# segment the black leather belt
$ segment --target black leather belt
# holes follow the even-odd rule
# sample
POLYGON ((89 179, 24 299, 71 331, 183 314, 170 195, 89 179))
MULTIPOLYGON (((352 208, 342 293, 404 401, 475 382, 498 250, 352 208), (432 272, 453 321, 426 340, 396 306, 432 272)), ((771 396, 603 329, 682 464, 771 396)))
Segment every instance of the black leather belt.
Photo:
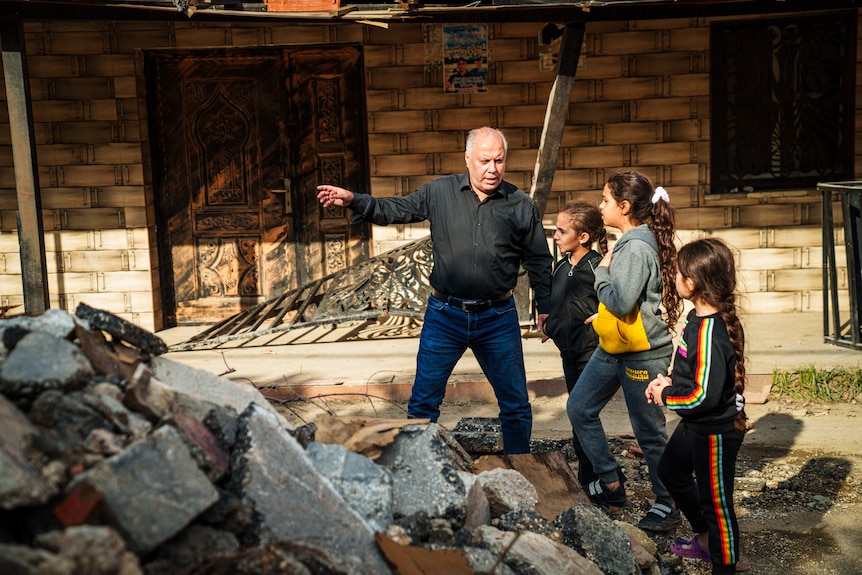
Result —
POLYGON ((498 298, 473 300, 466 300, 445 294, 433 288, 431 293, 437 298, 445 302, 450 305, 458 308, 465 312, 477 312, 486 310, 495 307, 502 307, 508 304, 512 295, 511 291, 498 298))

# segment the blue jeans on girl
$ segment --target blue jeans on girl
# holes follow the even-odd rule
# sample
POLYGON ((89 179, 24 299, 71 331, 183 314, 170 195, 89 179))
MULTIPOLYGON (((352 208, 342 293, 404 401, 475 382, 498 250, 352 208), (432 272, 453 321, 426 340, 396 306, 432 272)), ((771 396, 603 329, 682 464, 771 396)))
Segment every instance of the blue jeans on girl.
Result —
POLYGON ((609 447, 599 414, 621 386, 634 433, 648 466, 652 487, 657 502, 670 505, 673 500, 657 475, 658 464, 668 440, 664 410, 657 405, 647 403, 645 392, 648 383, 660 373, 666 374, 669 366, 672 349, 669 345, 667 356, 653 359, 637 359, 637 353, 630 357, 609 354, 600 348, 595 351, 568 398, 567 411, 572 426, 598 477, 606 484, 620 479, 617 471, 618 465, 609 447))

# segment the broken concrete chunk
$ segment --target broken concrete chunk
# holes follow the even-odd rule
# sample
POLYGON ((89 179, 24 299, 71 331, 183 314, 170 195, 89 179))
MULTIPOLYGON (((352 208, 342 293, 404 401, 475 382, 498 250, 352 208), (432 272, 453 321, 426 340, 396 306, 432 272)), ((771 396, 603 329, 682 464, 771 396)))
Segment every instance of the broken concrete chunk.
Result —
POLYGON ((75 566, 70 573, 80 573, 90 575, 141 575, 142 571, 136 556, 127 550, 123 540, 115 530, 106 526, 96 526, 82 525, 59 531, 48 532, 37 537, 33 546, 51 551, 69 560, 75 566))
POLYGON ((459 472, 459 476, 464 484, 467 492, 467 512, 463 527, 466 531, 471 532, 480 525, 487 524, 492 520, 491 514, 490 505, 484 491, 475 474, 464 472, 459 472))
POLYGON ((413 420, 404 418, 398 419, 388 419, 357 416, 345 417, 338 417, 325 415, 318 418, 315 422, 314 440, 322 444, 339 444, 354 452, 373 460, 378 458, 385 446, 390 445, 402 428, 411 425, 430 423, 428 419, 413 420))
POLYGON ((179 402, 188 408, 199 419, 205 422, 209 411, 214 408, 229 409, 236 415, 242 413, 253 403, 272 414, 282 428, 292 430, 292 426, 253 385, 237 382, 161 357, 153 357, 151 363, 152 375, 167 389, 175 393, 179 402))
POLYGON ((63 445, 63 451, 68 452, 77 452, 83 450, 88 434, 97 429, 108 431, 114 430, 111 422, 83 403, 76 400, 72 394, 64 394, 54 389, 40 394, 30 408, 30 417, 32 422, 46 429, 53 430, 63 445))
POLYGON ((152 372, 145 364, 141 363, 136 368, 129 380, 123 400, 124 404, 131 409, 141 413, 152 420, 157 421, 167 416, 170 412, 175 400, 175 393, 161 382, 152 376, 152 372))
POLYGON ((489 502, 492 517, 498 517, 510 511, 517 510, 534 510, 538 500, 538 494, 534 486, 518 471, 511 469, 498 468, 481 472, 477 477, 484 490, 489 502))
POLYGON ((41 468, 41 477, 59 489, 65 486, 68 477, 67 472, 67 466, 66 462, 58 460, 50 460, 41 468))
POLYGON ((88 452, 108 456, 117 454, 124 448, 124 444, 121 438, 117 435, 105 429, 93 429, 87 436, 83 444, 83 448, 88 452))
POLYGON ((231 463, 235 491, 245 499, 253 502, 259 523, 254 528, 254 534, 260 543, 291 541, 328 551, 333 555, 343 558, 351 573, 372 575, 392 573, 376 546, 372 527, 352 509, 328 480, 319 473, 300 445, 284 428, 279 420, 268 410, 253 403, 241 416, 237 440, 231 463))
POLYGON ((83 483, 90 485, 105 496, 105 507, 111 522, 126 539, 129 549, 137 553, 149 551, 177 534, 218 499, 218 492, 195 463, 178 432, 170 426, 164 426, 151 433, 148 437, 131 445, 121 453, 78 475, 69 485, 70 490, 83 483))
POLYGON ((556 528, 552 522, 536 511, 524 510, 512 510, 502 515, 494 522, 494 526, 501 530, 513 532, 528 531, 543 535, 556 542, 562 542, 563 538, 561 532, 556 528))
POLYGON ((130 410, 122 403, 122 396, 120 390, 111 384, 100 384, 96 386, 88 386, 79 392, 75 392, 71 395, 81 401, 109 421, 117 432, 133 439, 139 439, 148 433, 152 428, 150 422, 138 413, 130 410))
MULTIPOLYGON (((234 555, 224 557, 210 563, 194 573, 201 575, 312 575, 318 574, 335 575, 355 575, 356 571, 352 571, 350 567, 344 565, 340 558, 332 554, 328 550, 298 543, 294 541, 284 541, 245 549, 234 555)), ((161 573, 156 570, 152 573, 161 573)))
POLYGON ((71 391, 83 387, 93 375, 93 370, 88 360, 78 347, 68 340, 58 338, 45 332, 32 332, 25 336, 9 354, 0 368, 0 393, 14 401, 27 404, 44 391, 54 389, 65 391, 71 391))
POLYGON ((500 554, 492 551, 483 547, 467 546, 463 550, 469 564, 475 573, 493 573, 493 575, 519 575, 499 559, 500 554))
POLYGON ((206 526, 193 524, 157 551, 155 558, 150 558, 145 567, 147 573, 189 573, 196 572, 197 568, 205 564, 211 564, 220 563, 223 557, 234 555, 240 551, 240 545, 235 535, 228 531, 220 530, 206 526))
POLYGON ((565 545, 553 541, 542 535, 525 531, 520 533, 504 532, 486 525, 478 528, 474 533, 474 542, 487 544, 492 551, 501 555, 506 550, 504 562, 519 574, 526 567, 529 573, 537 575, 603 575, 603 571, 592 562, 565 545))
POLYGON ((450 432, 453 438, 468 452, 474 454, 491 454, 503 452, 502 432, 499 419, 495 418, 464 418, 458 421, 454 428, 450 432))
POLYGON ((628 537, 631 544, 635 560, 642 572, 648 572, 654 568, 658 563, 656 542, 646 533, 634 525, 621 520, 614 520, 614 524, 618 526, 628 537))
POLYGON ((172 411, 171 420, 185 439, 193 457, 199 466, 213 483, 217 482, 229 471, 229 454, 222 446, 214 434, 200 421, 192 415, 188 409, 178 404, 172 411))
POLYGON ((485 455, 475 460, 473 464, 474 472, 478 473, 496 468, 513 469, 521 473, 535 488, 540 498, 535 507, 537 512, 551 521, 563 511, 578 503, 590 503, 574 472, 561 451, 553 450, 548 452, 498 456, 494 455, 485 455))
POLYGON ((66 558, 42 549, 34 549, 23 545, 13 544, 0 544, 0 573, 20 575, 67 575, 74 572, 74 563, 66 558))
POLYGON ((311 443, 307 449, 308 456, 320 473, 330 480, 335 487, 356 512, 370 523, 375 531, 385 531, 392 521, 392 476, 386 468, 377 465, 366 456, 354 453, 342 445, 311 443))
POLYGON ((108 312, 92 308, 81 302, 76 309, 76 317, 88 321, 92 328, 104 331, 112 335, 115 339, 124 341, 152 355, 160 355, 167 352, 167 346, 161 338, 128 321, 108 312))
MULTIPOLYGON (((75 330, 76 323, 74 317, 62 310, 56 309, 49 309, 37 316, 27 316, 23 315, 0 320, 0 343, 5 340, 4 334, 7 329, 13 328, 31 332, 42 332, 60 339, 68 339, 75 330)), ((4 353, 9 350, 2 344, 0 353, 4 353)))
POLYGON ((441 546, 454 547, 456 544, 454 533, 451 525, 448 520, 439 518, 431 518, 429 525, 429 530, 427 542, 429 546, 441 546))
POLYGON ((0 509, 8 510, 46 503, 57 491, 56 487, 43 478, 38 467, 39 453, 34 452, 31 439, 42 432, 28 420, 24 414, 4 397, 0 394, 0 509))
POLYGON ((605 573, 617 573, 621 575, 639 575, 641 572, 636 562, 629 538, 611 518, 591 504, 578 504, 560 514, 554 521, 554 525, 559 529, 563 536, 563 543, 592 561, 605 573))
POLYGON ((441 435, 444 431, 438 424, 406 426, 390 445, 385 448, 377 463, 386 467, 391 471, 393 479, 393 512, 395 516, 411 516, 420 512, 427 513, 429 517, 447 518, 456 529, 463 525, 467 509, 467 491, 460 477, 450 449, 441 435))

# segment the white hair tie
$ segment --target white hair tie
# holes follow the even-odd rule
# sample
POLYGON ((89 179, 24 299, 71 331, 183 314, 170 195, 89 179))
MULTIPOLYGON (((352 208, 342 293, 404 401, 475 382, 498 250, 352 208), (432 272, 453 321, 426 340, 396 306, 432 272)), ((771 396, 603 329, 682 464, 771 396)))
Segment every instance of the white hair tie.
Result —
POLYGON ((669 196, 667 191, 663 187, 657 186, 651 198, 651 203, 656 204, 659 199, 663 199, 665 202, 669 203, 669 196))

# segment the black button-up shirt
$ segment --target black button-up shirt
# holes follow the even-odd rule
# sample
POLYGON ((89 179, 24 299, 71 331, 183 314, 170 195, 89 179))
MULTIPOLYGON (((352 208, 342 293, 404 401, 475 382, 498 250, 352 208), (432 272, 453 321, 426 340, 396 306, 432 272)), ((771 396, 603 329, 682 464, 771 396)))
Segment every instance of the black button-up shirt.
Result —
POLYGON ((404 197, 376 198, 366 194, 355 194, 350 207, 354 212, 354 221, 365 220, 378 225, 401 224, 429 220, 434 264, 429 280, 434 289, 462 299, 495 299, 514 289, 521 264, 527 272, 536 299, 539 313, 547 313, 550 294, 552 259, 537 206, 525 192, 505 181, 481 203, 471 188, 467 172, 437 178, 404 197))

